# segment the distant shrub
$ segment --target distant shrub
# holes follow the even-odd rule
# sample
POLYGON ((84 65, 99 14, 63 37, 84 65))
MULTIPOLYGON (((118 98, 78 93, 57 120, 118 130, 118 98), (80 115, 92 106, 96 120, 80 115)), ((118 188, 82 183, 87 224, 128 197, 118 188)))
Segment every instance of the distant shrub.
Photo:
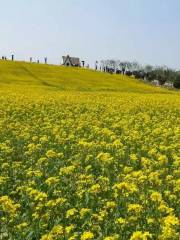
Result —
POLYGON ((174 81, 173 86, 176 88, 180 89, 180 74, 178 75, 177 75, 174 81))

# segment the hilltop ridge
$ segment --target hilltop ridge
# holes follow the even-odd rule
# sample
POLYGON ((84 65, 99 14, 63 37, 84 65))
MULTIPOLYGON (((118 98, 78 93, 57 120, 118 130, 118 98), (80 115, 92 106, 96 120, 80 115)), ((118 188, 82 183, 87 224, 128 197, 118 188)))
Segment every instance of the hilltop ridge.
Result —
POLYGON ((33 63, 4 61, 0 60, 0 86, 14 86, 19 87, 23 85, 23 87, 27 86, 28 88, 32 87, 36 87, 47 88, 62 91, 62 90, 79 91, 98 91, 102 92, 105 91, 120 92, 155 93, 169 93, 170 91, 160 88, 152 86, 141 81, 126 76, 120 75, 112 75, 87 69, 66 67, 54 65, 49 65, 33 63))

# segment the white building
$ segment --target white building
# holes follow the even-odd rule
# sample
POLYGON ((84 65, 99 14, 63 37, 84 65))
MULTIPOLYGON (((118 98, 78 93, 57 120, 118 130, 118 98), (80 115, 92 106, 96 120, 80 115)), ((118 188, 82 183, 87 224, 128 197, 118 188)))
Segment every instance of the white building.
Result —
POLYGON ((63 63, 62 64, 62 65, 67 66, 80 67, 81 66, 80 59, 76 57, 71 57, 68 55, 66 56, 62 56, 63 63))

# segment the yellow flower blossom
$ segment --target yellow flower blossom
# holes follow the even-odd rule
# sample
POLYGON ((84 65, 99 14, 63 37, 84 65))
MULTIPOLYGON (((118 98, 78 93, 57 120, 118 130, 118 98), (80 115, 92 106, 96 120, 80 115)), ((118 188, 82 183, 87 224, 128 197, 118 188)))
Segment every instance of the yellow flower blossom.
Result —
POLYGON ((7 213, 13 217, 16 215, 17 211, 20 207, 20 204, 13 203, 15 202, 7 196, 3 196, 1 197, 0 198, 0 209, 6 213, 7 213))
POLYGON ((88 215, 91 211, 91 209, 87 208, 82 208, 80 211, 80 217, 83 218, 88 215))
POLYGON ((99 193, 101 190, 101 186, 98 184, 94 184, 94 186, 93 184, 89 190, 90 193, 95 194, 99 193))
POLYGON ((115 234, 117 235, 109 236, 105 237, 103 240, 120 240, 119 235, 115 234))
POLYGON ((113 201, 109 201, 107 202, 106 203, 106 208, 108 209, 112 209, 116 207, 117 206, 115 202, 113 201))
POLYGON ((100 163, 104 165, 108 165, 112 163, 113 161, 113 157, 110 157, 112 156, 108 153, 101 152, 101 154, 100 152, 97 156, 97 159, 100 163))
POLYGON ((17 229, 21 231, 22 230, 28 226, 29 225, 25 222, 22 223, 16 226, 17 229))
POLYGON ((71 218, 75 216, 78 212, 77 209, 73 208, 71 209, 69 209, 66 213, 66 218, 71 218))
POLYGON ((57 157, 57 153, 53 150, 48 150, 46 153, 46 157, 48 158, 52 158, 57 157))
POLYGON ((47 198, 47 194, 43 192, 41 192, 35 189, 33 189, 31 188, 27 190, 30 197, 35 201, 45 201, 47 198))
POLYGON ((53 227, 51 231, 47 234, 43 235, 40 239, 41 240, 57 240, 64 235, 64 230, 62 226, 61 225, 57 225, 53 227))
POLYGON ((117 225, 122 226, 126 224, 126 220, 123 218, 121 217, 116 219, 116 224, 119 224, 117 225))
POLYGON ((179 225, 179 220, 176 216, 172 215, 168 215, 168 216, 164 218, 164 224, 170 226, 179 225))
POLYGON ((73 174, 76 168, 74 167, 76 166, 71 165, 73 166, 64 167, 60 169, 60 175, 68 175, 73 174))
POLYGON ((57 184, 59 181, 60 180, 56 177, 48 177, 50 178, 46 179, 45 183, 49 185, 50 186, 57 184))
POLYGON ((75 229, 75 225, 72 224, 70 225, 65 228, 65 232, 68 234, 69 234, 75 229))
POLYGON ((87 231, 83 232, 83 234, 81 236, 81 240, 85 240, 94 239, 94 234, 93 233, 89 231, 87 231))
POLYGON ((131 212, 138 213, 142 212, 143 208, 141 205, 137 204, 129 204, 128 207, 128 212, 131 212))
POLYGON ((158 192, 153 192, 150 197, 151 200, 155 202, 161 202, 162 200, 162 195, 158 192))
POLYGON ((130 239, 131 240, 145 240, 152 239, 152 234, 151 234, 148 232, 136 231, 138 232, 134 232, 130 239))

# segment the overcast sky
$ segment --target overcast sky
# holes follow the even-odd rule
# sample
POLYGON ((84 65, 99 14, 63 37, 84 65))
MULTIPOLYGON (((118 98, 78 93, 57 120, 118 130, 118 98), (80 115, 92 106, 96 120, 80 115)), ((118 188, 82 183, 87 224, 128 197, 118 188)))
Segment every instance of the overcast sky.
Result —
POLYGON ((20 59, 27 60, 31 57, 42 60, 46 55, 50 63, 60 63, 62 55, 69 54, 87 61, 92 65, 97 60, 111 58, 125 60, 136 60, 142 63, 149 63, 155 65, 160 65, 164 64, 176 68, 180 68, 180 0, 0 0, 0 56, 4 55, 9 56, 14 53, 16 58, 20 59))

